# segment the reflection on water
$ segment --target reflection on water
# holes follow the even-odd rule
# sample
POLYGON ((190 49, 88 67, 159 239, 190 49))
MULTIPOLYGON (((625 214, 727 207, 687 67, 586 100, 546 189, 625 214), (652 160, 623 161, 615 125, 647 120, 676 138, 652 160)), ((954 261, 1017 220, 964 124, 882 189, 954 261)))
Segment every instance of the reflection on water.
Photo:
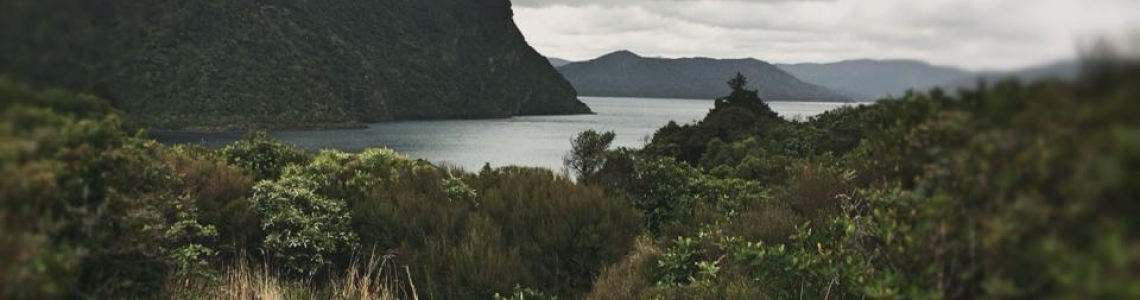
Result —
MULTIPOLYGON (((569 140, 577 133, 585 130, 614 131, 617 135, 615 147, 641 147, 648 136, 672 120, 681 123, 693 122, 702 118, 713 105, 712 101, 696 100, 582 97, 583 101, 595 111, 597 115, 561 116, 534 116, 487 120, 417 121, 369 124, 367 129, 311 131, 283 131, 271 133, 276 138, 311 150, 334 149, 349 151, 359 151, 366 148, 387 147, 415 158, 421 158, 437 163, 444 162, 470 170, 477 170, 486 163, 496 166, 516 165, 542 167, 558 170, 562 168, 562 158, 570 146, 569 140)), ((223 146, 240 138, 242 133, 213 133, 209 134, 164 132, 155 134, 155 138, 166 143, 197 143, 213 147, 223 146)), ((773 102, 769 105, 785 117, 803 119, 843 105, 834 103, 773 102)))

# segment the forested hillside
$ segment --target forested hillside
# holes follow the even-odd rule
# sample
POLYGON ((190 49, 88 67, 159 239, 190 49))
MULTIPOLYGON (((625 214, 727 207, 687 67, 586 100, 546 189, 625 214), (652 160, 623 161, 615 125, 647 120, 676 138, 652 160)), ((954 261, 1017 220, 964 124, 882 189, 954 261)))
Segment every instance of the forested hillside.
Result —
POLYGON ((14 0, 0 2, 0 71, 37 86, 85 90, 103 97, 136 121, 161 128, 298 127, 352 126, 364 122, 417 119, 506 117, 514 115, 590 113, 588 108, 576 99, 575 91, 525 40, 514 24, 509 0, 258 1, 62 0, 14 0))

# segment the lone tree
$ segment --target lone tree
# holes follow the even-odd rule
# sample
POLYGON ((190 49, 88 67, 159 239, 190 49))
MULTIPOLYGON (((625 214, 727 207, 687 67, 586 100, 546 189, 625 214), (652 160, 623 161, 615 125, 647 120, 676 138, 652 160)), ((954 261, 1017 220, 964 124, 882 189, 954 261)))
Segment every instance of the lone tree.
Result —
POLYGON ((572 148, 570 152, 564 157, 564 165, 581 180, 586 180, 598 172, 604 165, 606 152, 614 140, 616 136, 614 132, 599 133, 593 130, 589 130, 578 134, 578 136, 571 140, 572 148))
POLYGON ((726 83, 731 87, 733 92, 742 91, 747 83, 747 79, 741 73, 737 72, 735 76, 726 83))

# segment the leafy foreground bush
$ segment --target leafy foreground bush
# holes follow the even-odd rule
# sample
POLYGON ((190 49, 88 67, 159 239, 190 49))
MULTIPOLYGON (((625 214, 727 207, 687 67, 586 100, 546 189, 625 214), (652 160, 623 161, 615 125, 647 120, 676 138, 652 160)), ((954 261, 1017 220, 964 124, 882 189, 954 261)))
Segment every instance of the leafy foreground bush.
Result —
POLYGON ((1090 65, 1083 78, 1073 83, 1047 80, 1026 85, 1008 81, 949 96, 939 90, 833 111, 807 121, 734 122, 737 112, 765 109, 745 98, 722 102, 701 124, 664 127, 644 151, 611 150, 597 182, 611 191, 626 192, 647 190, 637 179, 647 174, 630 161, 676 160, 686 162, 668 179, 674 182, 740 179, 769 192, 768 200, 746 202, 739 210, 716 211, 720 217, 698 218, 695 209, 660 215, 663 208, 691 202, 700 190, 670 189, 652 194, 659 205, 639 206, 659 223, 697 220, 689 232, 662 235, 651 247, 642 247, 600 277, 588 299, 1140 299, 1140 208, 1134 200, 1140 193, 1140 99, 1140 67, 1115 63, 1090 65))
MULTIPOLYGON (((165 148, 155 142, 128 136, 121 131, 119 122, 109 109, 99 111, 73 108, 106 107, 91 97, 69 95, 61 91, 37 92, 25 86, 0 79, 0 99, 4 123, 0 121, 0 179, 0 238, 4 241, 0 258, 0 298, 29 299, 72 298, 105 298, 114 295, 149 295, 159 290, 166 276, 193 277, 212 276, 211 263, 217 255, 219 233, 216 226, 200 222, 195 200, 208 188, 193 186, 186 173, 176 172, 184 162, 195 159, 187 148, 165 148)), ((217 201, 229 201, 221 195, 213 195, 217 201)))
POLYGON ((316 183, 299 177, 288 177, 278 181, 264 181, 256 186, 251 201, 251 207, 261 218, 261 228, 266 233, 262 247, 272 260, 280 263, 291 272, 300 275, 314 275, 324 266, 332 264, 337 255, 351 252, 357 248, 357 236, 349 229, 350 217, 345 203, 341 200, 329 199, 315 193, 316 183))

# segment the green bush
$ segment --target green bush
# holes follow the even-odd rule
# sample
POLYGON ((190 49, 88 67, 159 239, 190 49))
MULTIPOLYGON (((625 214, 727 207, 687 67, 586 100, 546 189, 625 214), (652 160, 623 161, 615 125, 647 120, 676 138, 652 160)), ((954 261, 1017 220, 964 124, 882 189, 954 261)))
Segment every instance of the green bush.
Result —
POLYGON ((658 263, 659 277, 656 284, 665 286, 679 284, 689 283, 696 280, 698 270, 700 245, 696 239, 685 237, 678 237, 669 248, 664 250, 658 263))
POLYGON ((244 139, 224 148, 220 152, 227 160, 229 164, 238 167, 256 180, 276 179, 281 177, 282 172, 286 166, 305 163, 308 157, 303 150, 269 138, 267 133, 260 131, 253 131, 248 133, 244 139))
POLYGON ((540 291, 529 288, 524 288, 516 285, 513 292, 506 296, 496 293, 492 299, 495 300, 558 300, 558 297, 548 295, 540 291))
POLYGON ((938 90, 825 113, 806 122, 769 123, 766 127, 739 119, 747 107, 724 102, 699 125, 667 125, 643 151, 616 150, 601 173, 606 191, 625 196, 648 215, 683 226, 655 244, 667 248, 656 261, 659 273, 625 272, 626 278, 604 277, 600 284, 661 279, 660 285, 631 292, 614 289, 618 298, 592 294, 595 299, 1042 299, 1125 299, 1137 297, 1137 241, 1134 198, 1139 132, 1136 128, 1138 69, 1135 65, 1113 63, 1094 67, 1078 82, 1044 81, 1028 84, 1006 81, 949 96, 938 90), (661 163, 657 155, 696 163, 697 171, 661 163), (756 188, 718 188, 750 185, 756 188))
POLYGON ((193 199, 197 217, 201 223, 213 226, 218 230, 218 244, 215 250, 225 250, 223 254, 230 258, 237 258, 243 253, 256 252, 257 243, 262 237, 258 219, 249 208, 249 199, 254 183, 250 177, 238 169, 227 164, 223 158, 215 152, 204 148, 185 146, 175 146, 162 158, 171 164, 173 174, 181 179, 181 189, 187 191, 189 197, 193 199))
POLYGON ((250 207, 260 215, 262 229, 265 233, 263 248, 272 259, 295 274, 312 276, 328 268, 340 258, 348 257, 358 246, 358 238, 349 225, 351 221, 347 206, 342 200, 332 199, 316 194, 317 183, 301 177, 287 176, 277 181, 264 181, 255 186, 250 207))
POLYGON ((5 276, 0 287, 0 297, 22 299, 93 297, 103 298, 147 297, 157 292, 167 276, 187 278, 211 275, 217 244, 215 227, 200 222, 196 204, 185 184, 186 178, 174 171, 177 164, 168 160, 174 151, 155 142, 124 134, 116 116, 94 97, 69 95, 60 91, 37 92, 22 86, 0 81, 1 113, 4 117, 0 127, 0 157, 3 162, 0 198, 0 227, 13 255, 2 267, 5 276))
POLYGON ((456 174, 452 171, 423 166, 406 165, 396 169, 396 174, 373 188, 371 193, 355 206, 354 221, 366 248, 394 251, 402 264, 410 265, 417 286, 434 299, 490 298, 496 293, 509 294, 516 285, 542 287, 544 293, 564 297, 579 295, 586 291, 603 266, 616 261, 629 250, 632 239, 639 231, 637 214, 622 202, 605 197, 600 191, 578 185, 547 170, 520 168, 487 169, 479 174, 456 174))

